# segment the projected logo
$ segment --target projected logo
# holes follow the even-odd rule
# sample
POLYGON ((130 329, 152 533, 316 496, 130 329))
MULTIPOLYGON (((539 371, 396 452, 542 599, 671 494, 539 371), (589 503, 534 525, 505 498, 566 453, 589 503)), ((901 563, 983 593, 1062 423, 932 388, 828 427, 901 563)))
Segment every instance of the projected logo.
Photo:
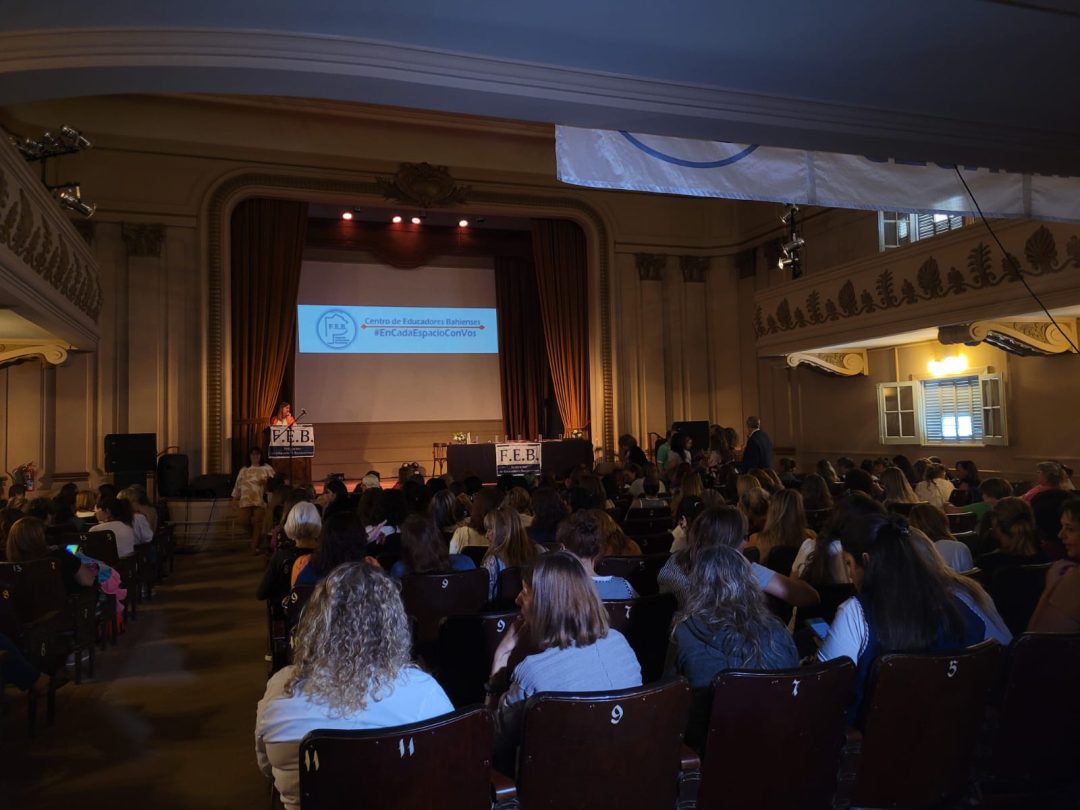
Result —
POLYGON ((316 331, 321 342, 330 349, 339 350, 347 348, 353 343, 357 333, 357 329, 354 319, 347 313, 338 309, 332 309, 322 313, 316 324, 316 331))

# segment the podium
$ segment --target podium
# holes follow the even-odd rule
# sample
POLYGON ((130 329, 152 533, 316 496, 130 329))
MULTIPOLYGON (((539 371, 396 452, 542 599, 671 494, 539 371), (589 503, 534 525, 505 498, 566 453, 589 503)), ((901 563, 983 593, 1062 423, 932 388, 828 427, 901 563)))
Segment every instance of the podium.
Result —
POLYGON ((270 426, 264 430, 269 462, 277 474, 284 476, 292 486, 311 483, 311 460, 315 451, 315 430, 313 425, 296 423, 290 426, 270 426))

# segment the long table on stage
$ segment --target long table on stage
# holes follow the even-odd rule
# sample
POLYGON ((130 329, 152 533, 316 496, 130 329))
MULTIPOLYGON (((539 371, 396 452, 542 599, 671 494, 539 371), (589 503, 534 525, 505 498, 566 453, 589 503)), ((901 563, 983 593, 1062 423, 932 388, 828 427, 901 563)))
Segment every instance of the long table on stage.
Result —
MULTIPOLYGON (((447 472, 459 481, 466 474, 476 475, 485 483, 497 482, 496 465, 496 445, 492 443, 479 443, 477 444, 450 444, 447 448, 447 472)), ((545 474, 560 475, 580 464, 584 464, 591 468, 593 464, 593 446, 589 440, 581 439, 543 441, 541 452, 541 468, 545 474)))

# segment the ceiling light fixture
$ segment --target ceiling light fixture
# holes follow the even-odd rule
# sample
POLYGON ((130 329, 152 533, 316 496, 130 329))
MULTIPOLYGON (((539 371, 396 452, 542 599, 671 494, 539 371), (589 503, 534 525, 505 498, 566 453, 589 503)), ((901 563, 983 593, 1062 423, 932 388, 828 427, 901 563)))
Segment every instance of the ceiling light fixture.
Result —
POLYGON ((423 219, 419 216, 413 216, 410 221, 414 225, 420 225, 423 219))
POLYGON ((937 377, 962 373, 968 369, 968 363, 966 357, 961 354, 943 357, 940 361, 932 360, 928 362, 928 371, 932 376, 937 377))
POLYGON ((341 213, 341 218, 346 221, 351 221, 355 215, 350 211, 345 211, 341 213))
POLYGON ((395 224, 399 224, 402 223, 403 219, 401 215, 395 215, 391 218, 391 222, 395 224))
POLYGON ((458 224, 460 228, 465 228, 469 227, 469 223, 470 224, 468 220, 463 218, 463 219, 459 220, 458 224))

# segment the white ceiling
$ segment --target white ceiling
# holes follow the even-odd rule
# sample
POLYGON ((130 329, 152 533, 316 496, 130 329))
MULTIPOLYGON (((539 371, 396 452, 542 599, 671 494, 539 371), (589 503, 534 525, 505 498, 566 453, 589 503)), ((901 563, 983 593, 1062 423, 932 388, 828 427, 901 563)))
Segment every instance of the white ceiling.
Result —
POLYGON ((604 0, 548 0, 542 4, 483 0, 457 4, 424 0, 393 4, 368 0, 313 0, 305 3, 190 0, 182 4, 125 0, 96 4, 73 0, 27 3, 0 2, 0 104, 68 96, 116 93, 193 92, 286 95, 388 104, 546 122, 894 157, 1080 174, 1080 105, 1074 104, 1075 50, 1080 20, 1076 0, 909 0, 902 2, 772 0, 760 2, 604 0))

